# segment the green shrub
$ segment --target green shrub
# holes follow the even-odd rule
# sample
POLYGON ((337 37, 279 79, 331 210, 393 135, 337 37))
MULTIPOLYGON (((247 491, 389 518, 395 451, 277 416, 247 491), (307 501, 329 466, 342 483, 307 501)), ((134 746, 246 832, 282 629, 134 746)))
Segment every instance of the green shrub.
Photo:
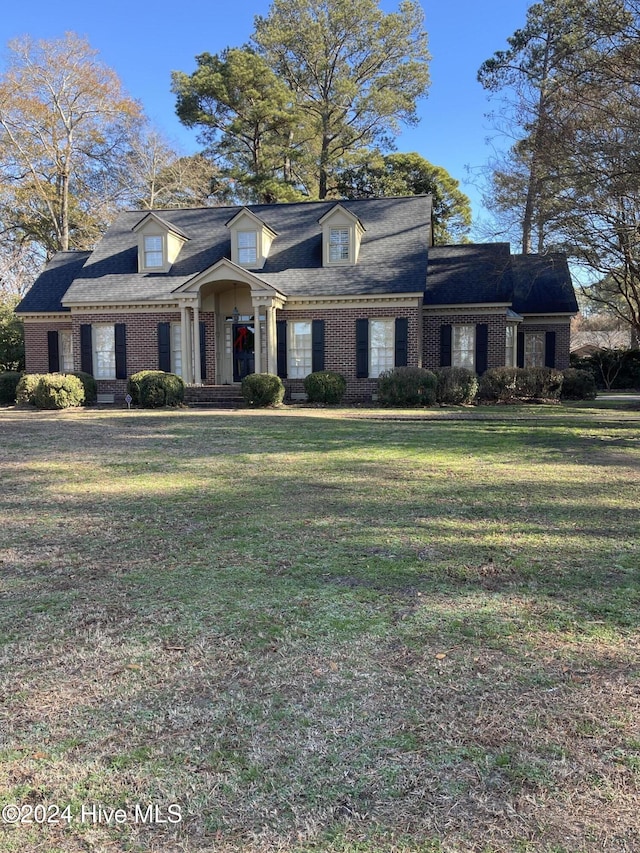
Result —
POLYGON ((44 374, 24 374, 18 383, 16 390, 16 403, 19 405, 34 405, 34 396, 38 383, 44 374))
POLYGON ((563 382, 563 375, 560 371, 549 368, 523 368, 501 367, 487 370, 480 379, 478 394, 478 398, 485 402, 511 402, 523 400, 539 399, 550 400, 559 399, 563 382))
POLYGON ((378 400, 382 405, 393 406, 430 406, 436 402, 437 390, 437 377, 433 372, 423 368, 413 367, 398 367, 381 374, 378 380, 378 400))
POLYGON ((562 372, 551 368, 543 367, 520 368, 517 377, 517 391, 520 399, 533 399, 552 400, 559 399, 562 390, 563 376, 562 372))
POLYGON ((571 356, 571 366, 578 369, 590 371, 594 376, 598 387, 606 389, 631 390, 640 389, 640 350, 625 350, 611 349, 598 351, 587 357, 578 358, 574 355, 571 356))
POLYGON ((341 374, 329 371, 319 371, 307 375, 304 380, 304 387, 309 402, 313 403, 334 404, 340 403, 346 391, 347 384, 345 378, 341 374))
POLYGON ((563 371, 563 382, 561 395, 562 399, 580 400, 595 399, 597 392, 595 378, 591 372, 587 370, 581 370, 573 368, 568 368, 563 371))
POLYGON ((473 403, 476 397, 478 389, 478 378, 475 372, 469 369, 461 367, 445 367, 435 371, 438 380, 437 389, 437 402, 446 405, 467 405, 473 403))
POLYGON ((478 398, 483 401, 488 402, 510 402, 517 399, 518 389, 518 377, 519 369, 512 367, 500 367, 487 370, 480 378, 478 390, 478 398))
POLYGON ((183 403, 185 386, 183 380, 175 374, 158 371, 150 371, 139 381, 139 404, 145 408, 156 408, 166 406, 179 406, 183 403))
POLYGON ((69 375, 76 376, 82 382, 85 393, 85 405, 91 405, 96 403, 97 399, 97 382, 91 374, 80 371, 75 371, 69 375))
POLYGON ((70 374, 58 374, 54 373, 41 376, 33 396, 33 402, 36 407, 42 409, 63 409, 82 405, 85 398, 84 386, 79 378, 70 374))
POLYGON ((165 375, 164 371, 147 369, 148 370, 143 370, 131 375, 127 381, 127 392, 132 398, 132 402, 135 406, 140 404, 140 384, 145 377, 153 375, 156 376, 163 376, 165 375))
POLYGON ((10 405, 16 402, 16 390, 22 376, 21 372, 13 371, 0 372, 0 405, 10 405))
POLYGON ((251 374, 245 377, 242 381, 242 394, 247 405, 259 407, 275 406, 280 404, 283 399, 285 390, 281 379, 276 375, 265 373, 259 374, 251 374))

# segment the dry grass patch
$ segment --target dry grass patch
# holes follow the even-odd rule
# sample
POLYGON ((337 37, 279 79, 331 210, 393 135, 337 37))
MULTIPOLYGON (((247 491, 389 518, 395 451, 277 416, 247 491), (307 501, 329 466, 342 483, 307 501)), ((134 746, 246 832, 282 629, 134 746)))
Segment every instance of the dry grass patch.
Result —
POLYGON ((640 719, 638 506, 640 450, 637 414, 609 409, 540 407, 422 414, 314 410, 234 413, 84 411, 75 413, 0 412, 1 457, 0 626, 1 681, 0 804, 70 806, 73 821, 0 827, 0 843, 6 851, 213 851, 375 853, 575 853, 628 853, 640 847, 637 819, 640 776, 640 719), (144 822, 136 808, 156 805, 163 820, 171 803, 179 804, 182 822, 144 822), (122 809, 126 820, 108 822, 109 809, 122 809))

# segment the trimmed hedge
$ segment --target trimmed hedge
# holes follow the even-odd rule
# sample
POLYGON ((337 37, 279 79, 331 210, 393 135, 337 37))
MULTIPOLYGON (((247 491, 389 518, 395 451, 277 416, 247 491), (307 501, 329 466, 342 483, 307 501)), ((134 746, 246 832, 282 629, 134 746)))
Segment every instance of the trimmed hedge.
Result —
POLYGON ((135 406, 140 404, 140 384, 145 377, 153 375, 156 376, 163 376, 165 375, 164 371, 147 369, 148 370, 143 370, 131 375, 127 381, 127 392, 132 398, 132 402, 135 406))
POLYGON ((443 405, 468 405, 474 403, 478 389, 478 378, 476 372, 462 367, 444 367, 436 370, 437 384, 437 402, 443 405))
POLYGON ((266 373, 260 374, 251 374, 243 378, 241 388, 246 405, 260 407, 276 406, 282 403, 285 391, 284 386, 281 380, 278 376, 266 373))
POLYGON ((573 368, 568 368, 563 371, 563 380, 561 396, 562 399, 579 400, 595 399, 597 392, 596 382, 592 373, 587 370, 581 370, 573 368))
POLYGON ((138 388, 139 404, 145 408, 157 408, 167 406, 178 406, 183 403, 185 387, 183 379, 175 374, 156 371, 149 371, 139 382, 138 388))
POLYGON ((85 393, 82 381, 77 377, 70 374, 46 374, 41 376, 33 394, 33 402, 36 407, 42 409, 62 409, 83 405, 85 398, 85 393))
POLYGON ((346 391, 347 385, 345 377, 338 373, 327 371, 319 371, 307 375, 304 380, 304 388, 310 403, 334 404, 340 403, 346 391))
POLYGON ((427 369, 415 367, 399 367, 382 373, 378 379, 378 401, 384 406, 430 406, 436 402, 438 381, 435 373, 427 369))
POLYGON ((90 405, 95 404, 97 400, 97 382, 91 374, 80 371, 75 371, 70 374, 78 378, 82 383, 84 388, 85 396, 84 405, 90 405))
POLYGON ((478 399, 484 402, 511 402, 527 400, 556 400, 560 398, 563 382, 563 373, 551 368, 523 368, 501 367, 488 370, 480 378, 478 390, 478 399))
POLYGON ((18 383, 16 390, 16 403, 19 405, 35 405, 34 400, 35 391, 39 382, 44 374, 24 374, 18 383))
POLYGON ((22 373, 15 371, 5 371, 0 373, 0 405, 10 405, 16 403, 16 395, 17 387, 22 377, 22 373))

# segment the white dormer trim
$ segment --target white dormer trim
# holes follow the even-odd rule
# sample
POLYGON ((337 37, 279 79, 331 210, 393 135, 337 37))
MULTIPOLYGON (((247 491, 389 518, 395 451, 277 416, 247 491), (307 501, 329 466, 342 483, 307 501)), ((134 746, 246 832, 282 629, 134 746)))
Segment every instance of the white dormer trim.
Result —
POLYGON ((182 247, 189 238, 182 230, 168 222, 153 212, 149 212, 132 229, 138 236, 138 271, 142 273, 157 273, 168 272, 178 256, 182 247))
POLYGON ((352 213, 341 204, 337 203, 325 214, 318 221, 323 230, 323 266, 346 266, 355 265, 358 259, 362 236, 365 232, 365 228, 359 218, 352 213))
POLYGON ((273 241, 278 235, 267 224, 247 208, 243 208, 230 220, 225 224, 231 233, 231 261, 235 264, 246 269, 263 269, 273 241))

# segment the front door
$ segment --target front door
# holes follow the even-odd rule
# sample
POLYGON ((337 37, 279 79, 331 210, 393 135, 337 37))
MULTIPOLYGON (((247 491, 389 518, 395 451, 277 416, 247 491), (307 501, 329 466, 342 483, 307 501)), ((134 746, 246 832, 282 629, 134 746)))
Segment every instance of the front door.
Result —
POLYGON ((233 378, 235 382, 239 382, 246 376, 255 372, 254 331, 254 326, 246 323, 233 324, 233 378))

